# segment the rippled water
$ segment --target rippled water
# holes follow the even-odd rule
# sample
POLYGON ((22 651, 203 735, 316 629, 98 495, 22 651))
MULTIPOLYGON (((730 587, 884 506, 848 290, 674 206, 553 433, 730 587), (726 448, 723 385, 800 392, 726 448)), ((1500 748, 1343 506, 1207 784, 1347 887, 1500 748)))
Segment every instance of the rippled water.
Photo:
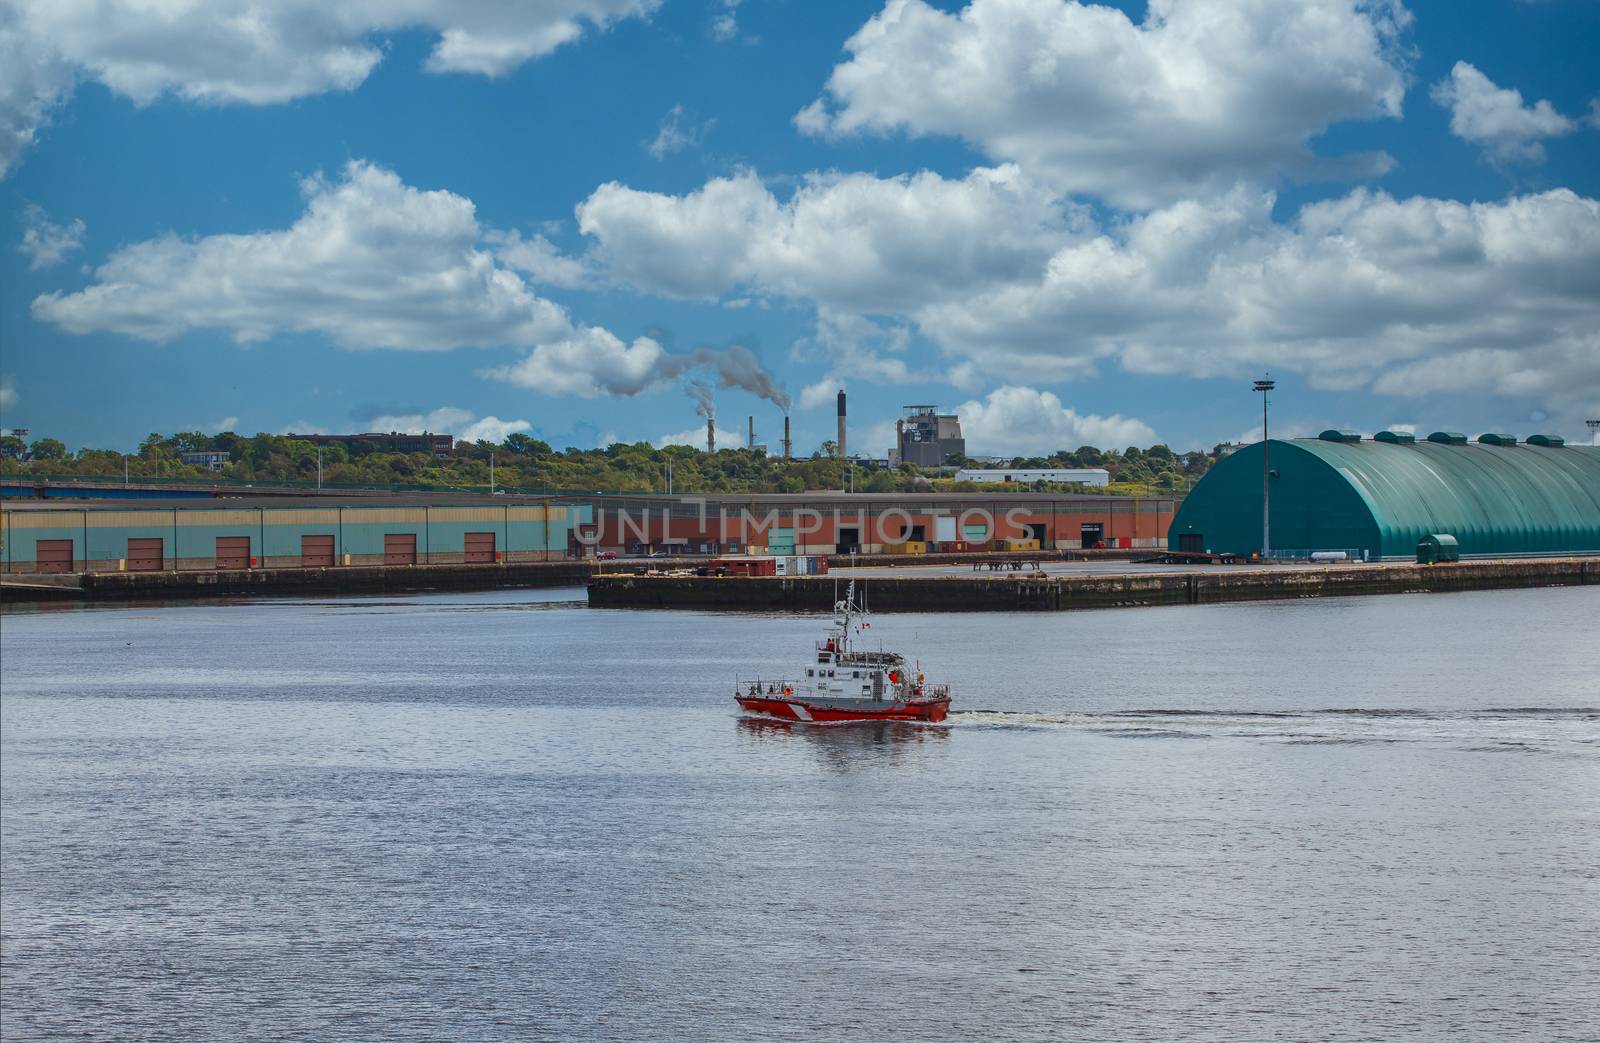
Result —
POLYGON ((587 610, 578 591, 25 612, 0 616, 0 1036, 27 1038, 1344 1039, 1595 1039, 1600 1008, 1600 589, 1546 590, 1075 613, 877 616, 872 633, 957 689, 948 725, 793 726, 736 717, 733 677, 803 664, 818 618, 587 610))

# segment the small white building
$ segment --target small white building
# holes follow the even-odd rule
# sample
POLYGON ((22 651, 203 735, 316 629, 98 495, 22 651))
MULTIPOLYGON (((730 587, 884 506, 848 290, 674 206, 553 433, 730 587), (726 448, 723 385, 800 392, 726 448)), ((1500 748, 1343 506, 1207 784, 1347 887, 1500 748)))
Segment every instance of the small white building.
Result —
POLYGON ((1021 483, 1025 484, 1037 482, 1072 483, 1101 487, 1109 485, 1109 471, 1098 468, 1052 469, 988 468, 982 469, 961 469, 956 472, 955 479, 983 483, 1021 483))

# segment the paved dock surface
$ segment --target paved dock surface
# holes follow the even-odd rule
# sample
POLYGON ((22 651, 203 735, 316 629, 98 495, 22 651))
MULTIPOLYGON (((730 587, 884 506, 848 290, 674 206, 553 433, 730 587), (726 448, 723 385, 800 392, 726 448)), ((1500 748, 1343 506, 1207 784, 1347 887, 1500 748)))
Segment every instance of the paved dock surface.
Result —
POLYGON ((1324 597, 1600 584, 1600 557, 1475 561, 1430 565, 1409 563, 1301 565, 1137 565, 1125 562, 1058 562, 1019 572, 974 571, 968 566, 882 567, 837 570, 822 576, 778 577, 707 577, 687 575, 610 575, 591 578, 588 597, 592 606, 752 610, 824 611, 832 607, 840 581, 853 575, 864 582, 863 594, 875 610, 947 612, 996 611, 1056 611, 1093 608, 1197 604, 1324 597))

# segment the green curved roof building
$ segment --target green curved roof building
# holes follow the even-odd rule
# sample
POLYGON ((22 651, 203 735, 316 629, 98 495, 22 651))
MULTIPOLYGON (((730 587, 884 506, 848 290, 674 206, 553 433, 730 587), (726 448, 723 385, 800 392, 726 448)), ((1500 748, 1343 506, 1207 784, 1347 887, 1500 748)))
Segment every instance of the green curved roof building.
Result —
MULTIPOLYGON (((1506 435, 1485 435, 1474 443, 1453 432, 1438 432, 1424 439, 1387 431, 1368 441, 1349 432, 1330 431, 1315 439, 1272 440, 1269 445, 1271 547, 1277 551, 1348 550, 1376 558, 1414 557, 1419 541, 1430 535, 1454 535, 1463 556, 1502 556, 1600 552, 1600 448, 1564 445, 1559 437, 1535 435, 1523 442, 1506 435)), ((1256 442, 1223 459, 1197 483, 1174 516, 1167 543, 1172 549, 1237 554, 1257 553, 1262 547, 1263 445, 1256 442)))

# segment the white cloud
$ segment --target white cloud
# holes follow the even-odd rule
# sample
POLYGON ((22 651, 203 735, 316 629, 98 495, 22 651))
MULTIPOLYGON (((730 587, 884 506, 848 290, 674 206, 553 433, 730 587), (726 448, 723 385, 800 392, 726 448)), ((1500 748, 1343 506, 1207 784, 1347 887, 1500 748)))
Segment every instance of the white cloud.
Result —
POLYGON ((568 334, 571 326, 562 308, 535 295, 522 279, 477 245, 481 234, 471 201, 446 191, 423 191, 404 184, 394 173, 363 162, 351 162, 337 182, 314 176, 303 181, 307 209, 289 229, 187 240, 169 236, 120 248, 95 273, 94 283, 77 293, 47 293, 33 300, 33 316, 76 333, 110 331, 148 340, 166 340, 195 328, 228 330, 239 343, 259 342, 282 332, 321 332, 347 347, 439 350, 471 345, 530 345, 568 334))
POLYGON ((891 0, 844 45, 851 57, 833 70, 823 96, 794 118, 801 131, 828 137, 861 133, 958 136, 997 160, 1016 161, 1065 190, 1088 193, 1133 206, 1223 190, 1239 180, 1258 180, 1284 174, 1379 174, 1390 164, 1385 156, 1346 157, 1331 164, 1314 158, 1307 142, 1336 122, 1399 116, 1406 83, 1397 41, 1411 18, 1397 0, 1150 0, 1146 19, 1137 25, 1119 10, 1067 0, 974 0, 957 13, 946 13, 920 0, 891 0))
MULTIPOLYGON (((946 379, 975 389, 987 374, 1025 373, 1029 381, 1050 382, 1085 376, 1110 363, 1132 372, 1235 376, 1267 367, 1304 374, 1317 385, 1405 394, 1457 389, 1565 398, 1600 381, 1600 204, 1565 189, 1475 204, 1359 191, 1306 207, 1283 224, 1273 220, 1274 195, 1248 188, 1099 222, 1009 167, 977 170, 959 182, 928 174, 881 180, 862 174, 815 176, 782 203, 750 173, 716 180, 682 197, 606 185, 579 208, 580 224, 613 277, 647 292, 680 297, 752 292, 811 303, 820 317, 869 317, 880 330, 908 325, 943 349, 946 379)), ((829 382, 847 374, 892 383, 908 360, 844 336, 832 353, 819 335, 802 357, 827 364, 829 382)), ((824 401, 815 387, 804 392, 803 403, 824 401)))
POLYGON ((154 4, 140 0, 10 0, 0 8, 0 174, 14 161, 76 79, 93 80, 143 106, 168 93, 189 101, 211 104, 270 104, 359 86, 384 57, 384 33, 419 28, 439 33, 425 66, 432 72, 500 76, 581 36, 586 26, 603 29, 623 19, 650 15, 660 0, 541 0, 524 3, 461 3, 448 0, 359 0, 331 4, 316 0, 213 0, 154 4))
POLYGON ((1144 422, 1116 414, 1110 416, 1084 415, 1064 406, 1055 394, 1030 387, 1005 385, 990 392, 986 399, 966 401, 954 410, 961 418, 963 434, 971 454, 1003 453, 1044 455, 1059 449, 1076 449, 1083 444, 1112 449, 1133 445, 1147 447, 1157 442, 1155 432, 1144 422))
POLYGON ((802 389, 796 403, 799 410, 809 410, 835 401, 835 397, 841 385, 837 377, 830 373, 802 389))
POLYGON ((1016 278, 1039 267, 1072 224, 1084 220, 1084 210, 1063 205, 1014 166, 978 169, 957 181, 929 172, 883 180, 867 174, 813 174, 781 204, 751 170, 711 181, 683 197, 640 191, 615 183, 604 184, 577 208, 580 229, 597 240, 597 253, 616 280, 646 291, 670 296, 710 298, 743 286, 761 294, 816 298, 845 313, 902 309, 948 290, 964 291, 1016 278))
POLYGON ((81 247, 86 231, 85 222, 76 218, 65 224, 53 223, 41 207, 30 203, 23 208, 24 233, 17 250, 30 258, 30 270, 37 270, 57 265, 81 247))
POLYGON ((498 444, 511 434, 530 431, 533 425, 527 420, 502 420, 492 415, 479 418, 471 411, 451 406, 444 406, 426 413, 383 415, 373 417, 363 431, 451 434, 458 441, 475 442, 485 440, 498 444))
POLYGON ((1519 160, 1542 162, 1545 156, 1541 139, 1565 135, 1578 128, 1577 122, 1559 114, 1548 100, 1541 100, 1531 106, 1525 105, 1519 91, 1498 86, 1471 64, 1458 60, 1447 78, 1434 85, 1430 93, 1435 102, 1451 110, 1450 130, 1456 137, 1483 146, 1493 158, 1500 161, 1519 160))
POLYGON ((0 377, 0 411, 14 409, 18 402, 19 398, 14 379, 9 376, 0 377))
POLYGON ((713 15, 710 25, 710 32, 713 39, 719 42, 728 42, 739 35, 739 28, 737 20, 737 10, 743 0, 719 0, 720 11, 713 15))
POLYGON ((363 162, 351 162, 337 183, 318 176, 304 181, 305 213, 289 229, 186 240, 170 236, 121 248, 95 272, 94 283, 79 292, 42 294, 32 304, 34 317, 77 333, 108 331, 148 340, 165 340, 194 329, 222 329, 240 343, 259 342, 284 332, 320 332, 346 347, 428 350, 507 345, 531 349, 520 361, 480 371, 482 376, 554 394, 631 396, 703 369, 723 388, 738 388, 787 406, 787 395, 753 352, 739 345, 672 353, 645 336, 628 345, 604 328, 574 325, 563 308, 537 296, 509 265, 535 270, 542 279, 571 283, 589 277, 543 239, 480 228, 471 201, 446 191, 423 191, 405 185, 394 173, 363 162))
POLYGON ((226 432, 236 432, 240 421, 238 416, 229 416, 211 421, 201 426, 200 430, 214 434, 226 432))
POLYGON ((947 348, 993 366, 1039 366, 1050 372, 1114 358, 1128 371, 1203 376, 1238 375, 1264 368, 1298 371, 1320 386, 1412 395, 1453 389, 1561 397, 1600 383, 1600 205, 1564 189, 1480 205, 1422 198, 1403 200, 1361 190, 1304 208, 1289 227, 1271 222, 1272 197, 1237 194, 1218 204, 1182 204, 1146 215, 1109 234, 1061 249, 1036 281, 924 307, 917 314, 918 325, 947 348))
POLYGON ((849 377, 875 383, 907 383, 917 380, 938 380, 936 372, 916 372, 905 359, 912 333, 907 325, 879 323, 863 316, 818 306, 815 336, 798 341, 791 352, 791 358, 800 361, 825 361, 830 371, 817 382, 803 390, 797 402, 802 410, 828 402, 849 377))
POLYGON ((715 118, 698 123, 691 117, 686 117, 684 107, 680 104, 672 107, 660 122, 655 138, 646 145, 646 150, 658 161, 669 155, 699 144, 716 123, 715 118))
POLYGON ((490 415, 479 419, 461 429, 457 435, 458 439, 472 442, 487 441, 498 444, 503 443, 508 436, 515 433, 526 433, 532 429, 532 424, 526 420, 506 420, 490 415))
MULTIPOLYGON (((662 435, 652 441, 658 448, 673 445, 691 446, 702 449, 706 448, 706 439, 707 431, 705 425, 700 425, 677 433, 662 435)), ((725 430, 719 426, 716 431, 716 445, 718 449, 729 449, 742 448, 744 443, 742 431, 737 427, 725 430)))
POLYGON ((0 178, 4 178, 36 139, 40 129, 47 125, 52 111, 73 88, 77 74, 74 66, 29 33, 19 9, 0 3, 0 178))
POLYGON ((540 344, 527 356, 514 364, 482 370, 480 376, 553 395, 567 394, 588 397, 604 395, 635 395, 647 389, 659 386, 672 378, 660 372, 661 361, 667 355, 660 344, 645 336, 626 344, 609 331, 598 327, 581 327, 562 339, 540 344))
POLYGON ((582 259, 564 256, 557 247, 541 234, 533 234, 524 239, 518 231, 503 232, 492 230, 484 233, 484 240, 493 246, 495 256, 506 265, 524 273, 536 284, 553 286, 565 289, 588 289, 594 282, 593 275, 582 259))

